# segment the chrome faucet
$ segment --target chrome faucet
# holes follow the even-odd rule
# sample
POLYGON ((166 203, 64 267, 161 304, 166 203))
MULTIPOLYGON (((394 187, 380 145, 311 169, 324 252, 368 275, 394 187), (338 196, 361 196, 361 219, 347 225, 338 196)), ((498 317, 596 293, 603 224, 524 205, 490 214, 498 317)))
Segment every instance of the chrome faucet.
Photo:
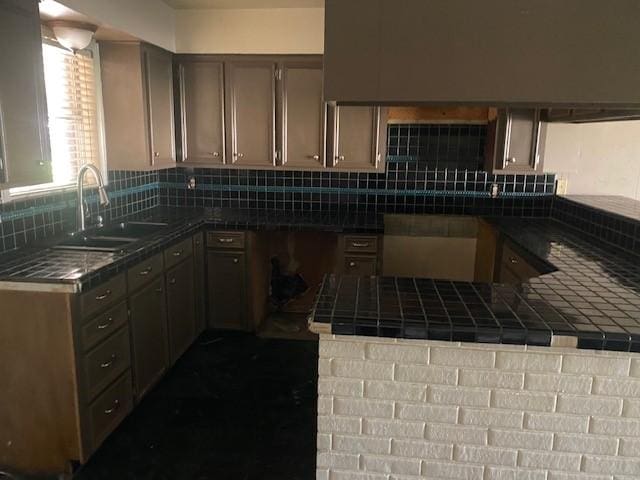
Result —
POLYGON ((101 172, 93 164, 85 164, 79 169, 77 177, 77 231, 85 231, 86 212, 88 211, 88 207, 85 203, 84 196, 84 178, 87 171, 91 171, 93 173, 97 183, 98 192, 101 206, 107 206, 110 202, 104 186, 104 181, 101 172))

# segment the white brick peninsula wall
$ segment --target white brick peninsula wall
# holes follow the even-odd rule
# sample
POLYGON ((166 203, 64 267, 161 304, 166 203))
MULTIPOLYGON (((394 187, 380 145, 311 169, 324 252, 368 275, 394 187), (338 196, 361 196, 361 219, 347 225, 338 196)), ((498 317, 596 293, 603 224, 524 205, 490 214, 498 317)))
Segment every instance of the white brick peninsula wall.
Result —
POLYGON ((411 480, 426 479, 504 480, 640 480, 640 354, 554 348, 387 339, 374 337, 336 336, 320 335, 317 480, 411 480))

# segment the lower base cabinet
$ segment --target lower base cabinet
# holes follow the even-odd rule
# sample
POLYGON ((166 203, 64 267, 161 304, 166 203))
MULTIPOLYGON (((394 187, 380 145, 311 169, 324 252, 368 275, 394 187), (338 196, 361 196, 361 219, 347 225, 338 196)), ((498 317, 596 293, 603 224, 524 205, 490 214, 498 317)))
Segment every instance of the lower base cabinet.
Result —
POLYGON ((130 296, 129 302, 132 345, 134 361, 135 395, 137 399, 142 398, 147 392, 160 378, 164 373, 169 365, 167 319, 164 282, 164 278, 161 274, 157 279, 147 286, 130 296))
POLYGON ((247 315, 246 263, 244 251, 227 251, 209 250, 207 254, 207 263, 209 284, 208 289, 209 311, 209 327, 239 330, 249 330, 247 315))
POLYGON ((167 321, 169 332, 169 349, 171 365, 188 349, 196 337, 194 283, 194 271, 193 258, 189 258, 166 272, 167 308, 167 321))

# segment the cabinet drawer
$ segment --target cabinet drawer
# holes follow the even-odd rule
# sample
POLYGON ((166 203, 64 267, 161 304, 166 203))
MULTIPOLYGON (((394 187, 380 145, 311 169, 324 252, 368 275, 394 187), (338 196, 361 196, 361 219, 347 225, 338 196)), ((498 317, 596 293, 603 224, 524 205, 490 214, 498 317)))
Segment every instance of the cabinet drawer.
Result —
POLYGON ((159 253, 136 265, 128 270, 127 275, 129 290, 130 292, 134 291, 150 282, 163 272, 163 257, 162 253, 159 253))
POLYGON ((207 245, 209 248, 224 249, 244 249, 245 245, 245 232, 240 232, 236 231, 228 232, 213 231, 211 232, 207 232, 207 245))
POLYGON ((173 246, 166 249, 164 253, 165 268, 168 269, 176 265, 182 261, 187 257, 192 256, 193 247, 192 238, 190 237, 173 246))
POLYGON ((85 384, 87 389, 86 396, 86 400, 91 400, 105 387, 117 377, 125 370, 130 367, 130 350, 129 327, 124 327, 101 344, 88 353, 84 359, 84 366, 85 384))
POLYGON ((94 346, 117 330, 127 322, 127 307, 126 302, 122 302, 94 319, 82 327, 81 334, 82 350, 86 351, 94 346))
POLYGON ((377 243, 377 236, 356 236, 348 235, 344 237, 344 251, 354 253, 358 252, 363 253, 376 253, 378 248, 377 243))
POLYGON ((124 272, 85 293, 81 294, 80 299, 80 304, 81 316, 86 320, 94 314, 114 304, 126 295, 126 282, 124 272))
POLYGON ((376 275, 377 260, 377 256, 345 256, 344 265, 344 272, 349 275, 368 276, 376 275))
POLYGON ((131 411, 133 402, 132 379, 130 371, 126 371, 124 375, 119 379, 104 392, 90 405, 89 410, 91 444, 92 450, 97 449, 104 440, 120 423, 131 411))

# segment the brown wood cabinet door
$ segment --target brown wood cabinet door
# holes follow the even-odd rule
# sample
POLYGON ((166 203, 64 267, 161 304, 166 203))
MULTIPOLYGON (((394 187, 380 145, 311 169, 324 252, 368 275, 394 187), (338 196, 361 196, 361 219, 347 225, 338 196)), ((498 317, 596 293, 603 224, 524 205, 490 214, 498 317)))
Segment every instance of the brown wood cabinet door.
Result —
POLYGON ((132 294, 129 299, 130 317, 130 323, 132 342, 134 379, 136 398, 141 399, 163 374, 169 363, 167 335, 167 317, 164 282, 164 275, 160 277, 136 293, 132 294))
POLYGON ((168 322, 169 330, 169 350, 172 365, 187 349, 195 338, 195 313, 194 290, 194 274, 193 259, 191 258, 167 271, 166 276, 168 322))
POLYGON ((366 276, 371 276, 376 274, 377 266, 377 257, 373 256, 345 256, 344 261, 344 273, 349 275, 366 276))
POLYGON ((386 129, 386 122, 384 117, 386 109, 378 107, 344 106, 338 106, 333 109, 332 165, 335 169, 344 170, 384 170, 384 164, 386 129))
POLYGON ((151 166, 169 166, 175 163, 173 116, 173 83, 171 54, 151 46, 145 45, 143 49, 147 92, 147 104, 149 115, 150 142, 151 148, 151 166))
POLYGON ((185 162, 215 165, 221 165, 225 162, 224 135, 224 107, 223 62, 187 61, 179 64, 182 107, 183 157, 185 162))
POLYGON ((51 163, 47 122, 47 109, 44 85, 41 33, 37 2, 31 0, 23 2, 0 2, 0 56, 3 65, 0 69, 0 183, 3 187, 33 185, 45 183, 52 181, 51 163))
POLYGON ((194 277, 195 317, 196 335, 201 333, 206 327, 206 303, 205 280, 205 266, 204 243, 204 234, 201 232, 193 237, 194 272, 194 277))
POLYGON ((316 168, 324 166, 325 125, 326 121, 322 90, 322 62, 284 62, 280 68, 281 81, 279 86, 280 134, 281 163, 288 168, 316 168))
POLYGON ((238 62, 226 64, 227 126, 227 163, 238 166, 247 166, 270 167, 275 166, 275 63, 263 61, 253 61, 251 62, 238 62))
POLYGON ((220 328, 242 330, 248 330, 247 319, 246 268, 245 255, 241 252, 234 252, 209 250, 207 254, 209 313, 209 326, 213 328, 220 328))

